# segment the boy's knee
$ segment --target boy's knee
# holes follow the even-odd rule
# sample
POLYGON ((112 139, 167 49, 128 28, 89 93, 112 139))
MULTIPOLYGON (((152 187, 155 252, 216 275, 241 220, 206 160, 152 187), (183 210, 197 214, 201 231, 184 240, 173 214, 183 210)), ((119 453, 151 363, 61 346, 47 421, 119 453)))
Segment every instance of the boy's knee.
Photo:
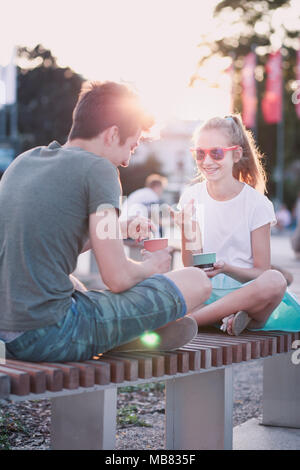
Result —
POLYGON ((191 273, 192 278, 193 276, 193 282, 200 287, 201 287, 201 291, 206 300, 210 297, 212 290, 212 285, 209 279, 204 271, 196 267, 190 267, 191 273))

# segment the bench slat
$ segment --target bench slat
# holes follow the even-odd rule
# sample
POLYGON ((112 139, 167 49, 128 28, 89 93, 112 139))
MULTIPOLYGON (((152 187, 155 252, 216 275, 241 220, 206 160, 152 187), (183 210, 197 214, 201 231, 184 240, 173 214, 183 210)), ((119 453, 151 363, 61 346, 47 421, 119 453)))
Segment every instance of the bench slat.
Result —
POLYGON ((211 349, 212 357, 212 365, 215 367, 219 367, 223 365, 223 354, 222 347, 215 345, 214 346, 207 344, 203 341, 203 343, 201 340, 197 341, 198 340, 194 340, 189 344, 192 346, 196 349, 198 346, 201 347, 208 347, 211 349))
POLYGON ((251 338, 259 342, 261 347, 260 352, 260 357, 266 357, 270 355, 270 341, 269 337, 255 334, 256 333, 246 332, 248 333, 243 333, 239 336, 243 337, 251 339, 251 338))
POLYGON ((212 340, 197 336, 191 343, 196 343, 198 342, 204 345, 210 346, 215 347, 213 346, 221 347, 222 351, 222 364, 225 365, 229 365, 233 363, 233 351, 232 344, 228 343, 225 341, 212 340))
POLYGON ((94 366, 95 372, 95 383, 98 385, 105 385, 110 383, 111 381, 111 367, 109 363, 107 362, 100 361, 96 360, 92 360, 88 361, 84 361, 84 363, 90 364, 94 366))
POLYGON ((31 367, 44 372, 46 376, 46 386, 47 390, 55 392, 56 391, 61 391, 63 387, 63 375, 61 371, 57 369, 52 368, 47 365, 42 365, 42 363, 31 362, 23 361, 19 361, 10 359, 6 361, 9 366, 19 365, 23 365, 27 367, 31 367))
POLYGON ((164 361, 164 357, 160 354, 154 355, 150 353, 138 352, 136 352, 137 357, 140 357, 144 359, 149 358, 151 359, 152 365, 152 376, 155 377, 160 377, 164 375, 165 374, 164 361))
POLYGON ((159 355, 163 357, 164 359, 164 366, 165 374, 168 375, 174 375, 176 374, 178 370, 177 363, 177 354, 174 352, 152 352, 151 355, 159 355))
POLYGON ((178 372, 183 373, 185 373, 189 371, 189 366, 190 356, 188 351, 178 350, 176 350, 177 358, 177 368, 178 372))
POLYGON ((28 373, 14 369, 12 369, 8 367, 0 366, 0 373, 3 373, 10 377, 11 391, 11 393, 20 396, 28 395, 30 392, 30 377, 28 373))
POLYGON ((78 369, 79 371, 79 382, 81 387, 91 387, 96 384, 95 383, 95 370, 93 366, 92 365, 81 362, 80 363, 76 362, 66 362, 67 365, 72 366, 78 369))
POLYGON ((68 365, 64 363, 41 363, 42 365, 50 367, 61 370, 63 375, 63 388, 70 389, 75 389, 79 387, 79 369, 75 367, 68 365))
POLYGON ((187 351, 189 355, 189 366, 190 370, 200 370, 202 367, 202 358, 204 358, 205 363, 208 359, 207 349, 196 348, 190 344, 181 348, 180 347, 180 351, 187 351))
POLYGON ((111 378, 110 377, 111 382, 116 383, 121 383, 124 381, 125 375, 125 371, 124 364, 122 361, 115 359, 110 359, 107 357, 103 355, 96 361, 98 362, 99 361, 100 363, 103 362, 110 364, 111 378))
MULTIPOLYGON (((137 380, 138 376, 138 360, 133 358, 123 358, 121 359, 124 364, 124 376, 125 380, 132 381, 133 381, 137 380)), ((105 358, 110 359, 118 359, 118 356, 114 356, 109 354, 105 354, 105 358)))
POLYGON ((266 350, 265 348, 266 353, 268 352, 267 356, 268 355, 272 355, 276 354, 277 350, 277 338, 272 335, 258 334, 254 332, 250 332, 250 331, 246 333, 245 332, 245 336, 252 336, 252 337, 266 340, 267 344, 268 345, 265 345, 266 350))
POLYGON ((277 346, 276 349, 277 353, 281 353, 285 352, 285 345, 284 334, 282 334, 278 332, 271 332, 268 331, 264 332, 266 336, 270 336, 275 337, 277 342, 277 346))
POLYGON ((131 353, 125 352, 112 352, 114 353, 109 353, 121 359, 124 358, 133 358, 137 360, 138 360, 138 377, 141 378, 145 379, 153 377, 152 376, 152 358, 150 357, 144 357, 144 358, 140 356, 135 352, 129 352, 131 353))
POLYGON ((10 377, 5 373, 0 373, 0 399, 7 398, 9 395, 11 386, 10 377))
POLYGON ((210 340, 212 339, 222 343, 227 343, 232 344, 233 358, 233 362, 238 363, 242 361, 246 361, 251 359, 251 344, 246 339, 242 339, 238 337, 232 337, 229 335, 225 336, 221 333, 209 333, 205 334, 205 337, 210 340))
MULTIPOLYGON (((280 344, 283 345, 282 350, 281 348, 280 352, 287 352, 291 350, 291 347, 294 335, 298 335, 299 333, 276 332, 275 332, 265 332, 263 333, 269 336, 277 337, 277 342, 278 342, 278 338, 281 338, 280 344)), ((278 351, 278 343, 277 344, 277 353, 278 351)))
POLYGON ((30 391, 33 393, 44 393, 46 390, 46 377, 45 372, 33 367, 31 367, 22 363, 23 364, 18 364, 10 365, 10 369, 13 370, 17 370, 25 372, 29 374, 30 380, 30 391))

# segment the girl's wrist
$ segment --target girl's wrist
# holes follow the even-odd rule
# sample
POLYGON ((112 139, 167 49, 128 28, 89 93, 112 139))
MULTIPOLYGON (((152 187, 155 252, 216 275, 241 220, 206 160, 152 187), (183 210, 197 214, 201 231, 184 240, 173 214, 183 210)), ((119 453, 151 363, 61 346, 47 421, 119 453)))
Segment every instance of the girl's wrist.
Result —
POLYGON ((232 266, 226 263, 224 263, 223 272, 224 274, 229 275, 232 273, 232 266))

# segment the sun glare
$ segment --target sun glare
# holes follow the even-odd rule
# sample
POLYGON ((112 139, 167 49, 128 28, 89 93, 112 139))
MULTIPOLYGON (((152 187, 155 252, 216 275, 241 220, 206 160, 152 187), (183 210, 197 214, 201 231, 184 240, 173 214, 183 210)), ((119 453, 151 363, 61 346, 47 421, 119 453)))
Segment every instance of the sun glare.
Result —
MULTIPOLYGON (((212 12, 217 0, 206 2, 191 0, 187 2, 170 0, 153 0, 149 2, 145 0, 85 0, 84 10, 74 7, 74 1, 68 0, 63 1, 53 0, 47 11, 47 22, 41 10, 38 0, 29 0, 24 4, 16 0, 11 0, 6 6, 6 20, 0 31, 0 40, 10 49, 10 44, 32 47, 40 44, 49 49, 57 59, 58 66, 68 66, 88 80, 112 80, 131 83, 142 96, 145 104, 159 121, 164 121, 174 117, 185 119, 198 119, 227 109, 228 103, 226 81, 218 71, 222 65, 216 63, 211 65, 211 69, 205 72, 208 78, 191 88, 187 87, 196 69, 200 54, 199 44, 202 35, 212 30, 213 26, 212 12), (18 8, 18 16, 14 15, 18 8)), ((4 65, 8 59, 1 54, 0 63, 4 65)))

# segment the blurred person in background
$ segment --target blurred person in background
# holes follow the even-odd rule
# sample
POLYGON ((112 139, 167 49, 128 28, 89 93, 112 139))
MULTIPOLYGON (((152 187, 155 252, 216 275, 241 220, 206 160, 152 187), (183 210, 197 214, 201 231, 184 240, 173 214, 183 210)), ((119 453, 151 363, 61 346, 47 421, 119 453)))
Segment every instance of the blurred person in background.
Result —
POLYGON ((163 202, 162 199, 163 192, 167 184, 167 178, 164 177, 158 174, 151 174, 146 178, 144 187, 132 192, 123 202, 120 220, 126 220, 130 217, 138 215, 154 219, 153 222, 158 226, 157 230, 153 233, 156 238, 162 237, 162 229, 159 206, 163 202))
POLYGON ((275 213, 277 222, 276 227, 276 229, 280 232, 290 226, 292 222, 292 215, 287 206, 283 203, 275 213))

